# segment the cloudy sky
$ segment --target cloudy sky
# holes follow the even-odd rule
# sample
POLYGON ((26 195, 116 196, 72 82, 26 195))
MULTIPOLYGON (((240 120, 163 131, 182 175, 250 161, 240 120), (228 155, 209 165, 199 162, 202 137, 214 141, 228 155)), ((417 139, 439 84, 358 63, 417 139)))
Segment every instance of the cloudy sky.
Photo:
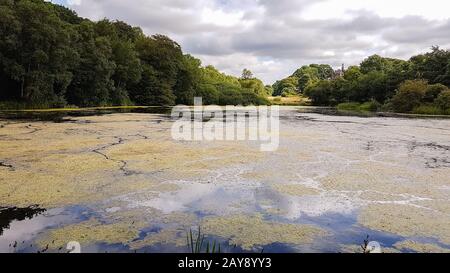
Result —
POLYGON ((180 43, 184 51, 194 55, 202 60, 203 64, 211 64, 223 71, 235 75, 240 75, 243 68, 250 68, 255 75, 269 84, 278 79, 288 76, 299 66, 311 63, 328 63, 338 68, 343 62, 347 65, 357 64, 368 55, 375 54, 406 59, 415 54, 426 51, 433 45, 450 48, 450 1, 446 0, 264 0, 67 0, 52 0, 74 10, 81 16, 96 20, 105 18, 122 20, 142 28, 146 34, 165 34, 180 43))

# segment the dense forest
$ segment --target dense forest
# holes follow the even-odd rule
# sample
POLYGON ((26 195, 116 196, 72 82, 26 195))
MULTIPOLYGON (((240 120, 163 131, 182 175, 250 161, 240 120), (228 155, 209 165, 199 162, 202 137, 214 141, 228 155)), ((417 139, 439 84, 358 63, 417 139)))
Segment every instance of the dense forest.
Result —
POLYGON ((274 95, 288 96, 302 93, 311 99, 314 105, 329 106, 336 106, 345 110, 361 110, 374 111, 378 110, 424 114, 450 114, 450 51, 441 49, 433 46, 431 52, 415 56, 406 61, 398 59, 386 58, 376 55, 368 57, 358 66, 352 66, 345 70, 334 71, 331 66, 314 64, 302 67, 289 77, 277 82, 273 85, 274 95))
POLYGON ((244 69, 241 78, 225 75, 212 66, 202 66, 201 61, 190 55, 184 54, 179 44, 164 35, 146 36, 141 29, 119 21, 102 20, 95 22, 79 17, 73 10, 41 0, 0 0, 0 108, 40 108, 74 106, 78 107, 132 105, 159 105, 192 104, 195 96, 203 97, 204 104, 234 105, 269 104, 267 97, 272 95, 285 97, 302 95, 309 98, 313 105, 332 106, 349 110, 380 110, 429 114, 450 114, 450 51, 434 47, 428 53, 415 56, 408 60, 386 58, 376 55, 370 56, 359 65, 336 71, 328 64, 313 64, 300 67, 290 76, 267 87, 248 70, 244 69))
POLYGON ((202 96, 205 103, 222 105, 229 104, 267 104, 267 90, 261 81, 253 77, 250 71, 244 70, 242 78, 225 75, 211 66, 202 67, 200 60, 183 53, 179 45, 166 36, 160 35, 146 36, 140 28, 134 27, 120 21, 103 20, 95 22, 79 17, 75 12, 64 7, 40 0, 0 0, 0 108, 37 108, 74 106, 155 105, 192 104, 194 96, 202 96))

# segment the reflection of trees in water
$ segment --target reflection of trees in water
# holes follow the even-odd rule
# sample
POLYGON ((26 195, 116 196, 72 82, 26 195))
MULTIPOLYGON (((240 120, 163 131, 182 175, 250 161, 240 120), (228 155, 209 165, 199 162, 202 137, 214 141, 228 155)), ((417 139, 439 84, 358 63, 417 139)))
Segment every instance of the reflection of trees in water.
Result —
MULTIPOLYGON (((11 120, 45 121, 62 122, 76 122, 70 117, 80 117, 99 116, 111 114, 124 113, 136 113, 159 114, 164 114, 169 115, 171 112, 171 107, 128 107, 124 108, 116 107, 100 107, 98 108, 89 108, 74 110, 58 110, 56 109, 52 111, 14 111, 0 112, 0 118, 11 120)), ((4 125, 0 125, 0 129, 6 126, 4 125)), ((34 133, 33 131, 29 133, 34 133)))
POLYGON ((40 209, 38 205, 33 205, 33 206, 22 208, 13 207, 9 208, 0 208, 0 235, 2 235, 4 230, 9 228, 10 227, 10 223, 15 220, 20 221, 33 218, 33 217, 41 214, 47 210, 42 208, 41 207, 40 209))

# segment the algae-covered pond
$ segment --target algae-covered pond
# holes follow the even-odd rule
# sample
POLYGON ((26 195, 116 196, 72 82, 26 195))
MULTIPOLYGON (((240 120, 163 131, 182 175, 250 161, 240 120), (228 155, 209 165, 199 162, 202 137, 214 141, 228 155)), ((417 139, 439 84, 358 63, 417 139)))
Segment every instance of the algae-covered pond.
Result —
POLYGON ((67 242, 78 241, 84 252, 188 252, 186 233, 200 227, 207 240, 219 242, 224 252, 359 252, 365 236, 380 243, 384 252, 450 252, 450 119, 329 115, 310 108, 282 108, 280 115, 280 146, 276 152, 262 152, 255 143, 243 141, 190 142, 173 140, 171 136, 172 121, 168 109, 140 109, 99 111, 0 113, 0 252, 66 252, 67 242))

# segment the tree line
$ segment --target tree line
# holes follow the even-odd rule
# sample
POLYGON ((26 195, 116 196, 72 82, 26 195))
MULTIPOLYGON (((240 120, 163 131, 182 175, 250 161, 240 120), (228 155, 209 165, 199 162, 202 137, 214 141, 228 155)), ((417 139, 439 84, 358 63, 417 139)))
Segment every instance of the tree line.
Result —
POLYGON ((266 86, 245 68, 240 78, 222 73, 212 66, 202 66, 201 61, 188 54, 184 54, 179 44, 164 35, 146 36, 139 27, 133 27, 122 21, 111 21, 106 19, 96 22, 80 17, 73 11, 64 7, 41 0, 0 0, 0 108, 38 108, 76 106, 80 107, 130 105, 169 105, 181 104, 192 105, 194 96, 201 96, 205 104, 233 105, 268 104, 267 96, 289 96, 302 94, 310 98, 314 105, 337 106, 343 109, 376 110, 440 114, 450 113, 450 51, 434 47, 430 52, 418 55, 406 60, 387 58, 376 55, 370 56, 359 65, 337 73, 329 64, 314 64, 302 66, 290 76, 276 82, 271 86, 266 86))
POLYGON ((269 103, 265 98, 269 92, 260 80, 254 78, 250 71, 244 71, 242 78, 225 75, 212 66, 203 67, 200 60, 183 52, 179 44, 164 35, 146 36, 140 28, 131 26, 121 21, 111 21, 106 19, 96 22, 80 17, 73 11, 64 7, 41 0, 0 0, 0 107, 24 107, 35 108, 75 106, 83 107, 125 105, 159 105, 192 104, 194 96, 202 96, 207 104, 259 105, 269 103))
POLYGON ((430 52, 414 56, 408 60, 404 60, 382 57, 378 55, 371 56, 362 61, 359 66, 352 66, 344 71, 334 71, 330 65, 319 65, 315 64, 301 67, 291 76, 275 83, 273 87, 275 95, 287 96, 300 93, 310 98, 314 105, 325 106, 337 106, 342 109, 353 110, 368 110, 372 111, 379 110, 409 113, 430 114, 450 114, 450 51, 441 49, 437 46, 432 48, 430 52))

